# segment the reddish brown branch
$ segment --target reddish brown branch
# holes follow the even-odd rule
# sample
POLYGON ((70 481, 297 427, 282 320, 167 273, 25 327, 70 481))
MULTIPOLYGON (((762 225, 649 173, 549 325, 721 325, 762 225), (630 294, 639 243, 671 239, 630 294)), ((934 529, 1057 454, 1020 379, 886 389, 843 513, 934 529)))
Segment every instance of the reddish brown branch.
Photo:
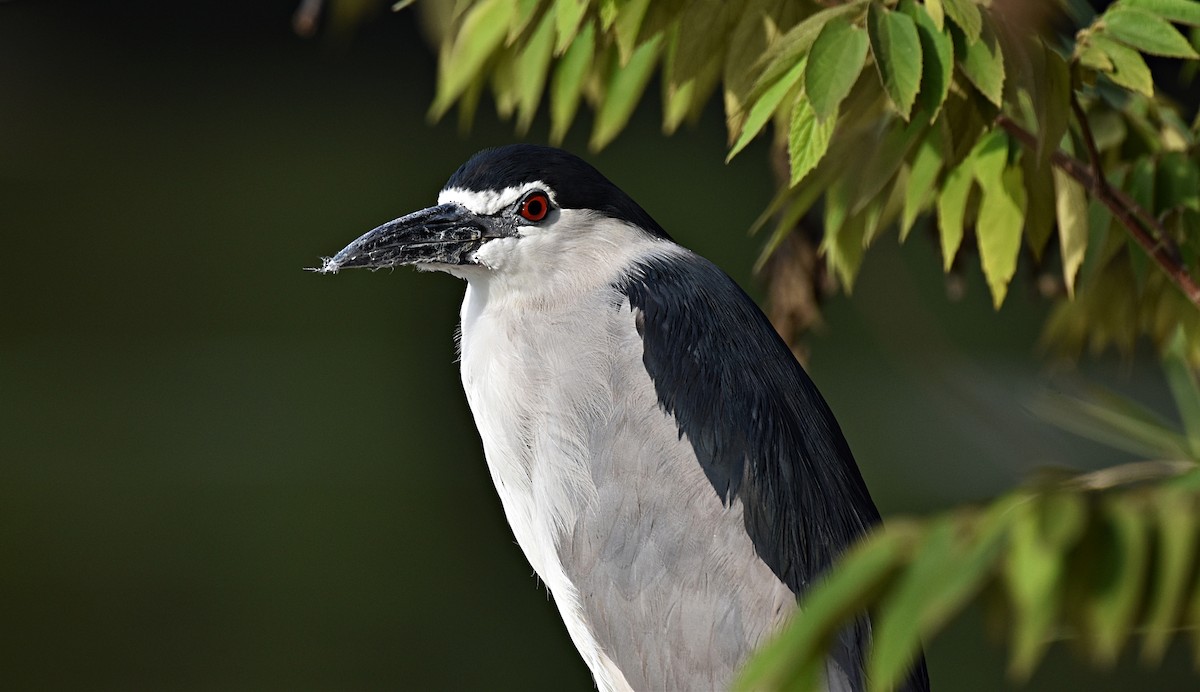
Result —
MULTIPOLYGON (((1056 148, 1050 156, 1051 163, 1076 180, 1092 193, 1096 199, 1103 203, 1143 249, 1193 304, 1200 308, 1200 285, 1179 258, 1164 241, 1168 236, 1161 224, 1125 193, 1104 183, 1097 164, 1095 176, 1086 164, 1056 148)), ((998 115, 995 122, 1025 146, 1036 150, 1037 140, 1033 134, 1005 115, 998 115)), ((1094 142, 1089 144, 1090 149, 1094 148, 1094 142)))

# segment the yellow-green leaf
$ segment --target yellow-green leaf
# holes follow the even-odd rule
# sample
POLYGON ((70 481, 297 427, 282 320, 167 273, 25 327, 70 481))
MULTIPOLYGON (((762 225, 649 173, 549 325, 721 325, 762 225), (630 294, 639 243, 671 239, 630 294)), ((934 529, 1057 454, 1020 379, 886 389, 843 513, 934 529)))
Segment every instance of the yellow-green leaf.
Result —
POLYGON ((589 146, 596 150, 603 148, 620 132, 632 114, 652 75, 658 59, 663 36, 659 34, 635 50, 626 66, 616 68, 611 77, 606 95, 598 112, 589 146))
POLYGON ((804 75, 807 63, 807 57, 802 57, 793 67, 759 97, 752 106, 744 124, 740 135, 727 157, 727 161, 731 159, 739 152, 758 134, 778 108, 789 91, 804 75))
POLYGON ((936 126, 931 128, 929 134, 919 147, 911 165, 905 194, 900 231, 901 242, 905 240, 919 213, 925 209, 931 196, 936 188, 936 180, 944 162, 944 151, 943 130, 936 126))
POLYGON ((826 657, 820 645, 849 618, 859 611, 864 598, 885 583, 916 541, 919 534, 915 525, 894 521, 852 549, 841 559, 830 577, 823 579, 808 592, 800 608, 804 616, 794 618, 779 636, 766 644, 741 672, 734 688, 741 691, 777 689, 811 689, 817 684, 824 669, 826 657))
POLYGON ((1002 105, 1003 88, 1005 79, 1005 68, 999 40, 988 22, 983 22, 977 41, 968 43, 961 63, 964 75, 986 98, 998 107, 1002 105))
POLYGON ((994 306, 998 309, 1004 301, 1008 286, 1015 272, 1019 255, 1026 202, 1021 168, 1017 167, 1004 168, 1001 178, 988 184, 981 182, 982 197, 976 227, 976 232, 983 271, 992 294, 994 306))
POLYGON ((972 44, 979 40, 983 21, 978 7, 973 0, 944 0, 944 6, 945 14, 949 16, 951 20, 963 30, 969 44, 972 44))
POLYGON ((584 26, 557 65, 551 86, 550 110, 551 118, 550 140, 554 142, 561 142, 569 128, 577 110, 587 73, 592 66, 595 44, 594 40, 595 28, 593 23, 589 21, 584 26))
POLYGON ((944 270, 949 272, 964 235, 965 215, 968 198, 974 179, 972 168, 973 163, 969 157, 950 171, 942 185, 941 193, 938 199, 938 221, 943 257, 944 270))
POLYGON ((504 42, 510 25, 515 18, 517 5, 510 0, 483 0, 471 8, 463 21, 445 61, 439 65, 438 91, 430 110, 433 117, 440 117, 472 82, 487 60, 504 42))
POLYGON ((623 3, 614 22, 616 41, 622 64, 627 63, 637 45, 642 25, 651 0, 629 0, 623 3))
POLYGON ((1180 624, 1188 595, 1188 577, 1195 563, 1198 531, 1196 496, 1193 492, 1176 489, 1164 490, 1152 507, 1156 528, 1157 541, 1155 579, 1143 643, 1142 657, 1150 666, 1160 663, 1173 633, 1180 624))
POLYGON ((1082 263, 1086 252, 1089 234, 1088 223, 1088 204, 1084 188, 1070 176, 1055 168, 1053 172, 1055 195, 1055 213, 1058 225, 1062 259, 1064 282, 1070 296, 1074 297, 1075 278, 1082 263))
POLYGON ((550 63, 554 33, 554 18, 551 12, 546 12, 518 57, 516 63, 516 71, 522 78, 516 81, 517 99, 517 127, 522 133, 527 131, 537 111, 545 85, 550 63))
POLYGON ((878 4, 869 5, 867 24, 871 48, 882 85, 894 107, 904 120, 908 120, 921 81, 922 65, 922 48, 915 24, 911 18, 903 14, 889 10, 878 4))
POLYGON ((1102 52, 1114 68, 1106 73, 1112 81, 1117 84, 1148 96, 1153 96, 1154 92, 1153 80, 1149 68, 1140 54, 1135 50, 1113 40, 1108 39, 1102 34, 1095 34, 1090 39, 1091 45, 1102 52))
POLYGON ((1145 53, 1167 57, 1186 58, 1194 58, 1199 57, 1186 38, 1165 19, 1148 11, 1121 5, 1116 5, 1108 10, 1102 17, 1104 31, 1124 43, 1145 53))
POLYGON ((925 0, 924 5, 924 9, 939 33, 944 30, 944 10, 942 0, 925 0))
POLYGON ((1117 495, 1102 503, 1107 526, 1104 543, 1101 547, 1103 557, 1096 570, 1097 583, 1093 586, 1089 610, 1093 653, 1099 662, 1111 664, 1115 662, 1125 641, 1129 637, 1140 605, 1148 565, 1149 547, 1146 516, 1129 498, 1117 495))
POLYGON ((867 33, 843 17, 838 17, 825 24, 812 46, 805 72, 805 86, 817 117, 823 120, 831 116, 848 93, 862 70, 868 50, 869 44, 867 33))
POLYGON ((1004 572, 1014 611, 1012 630, 1012 656, 1009 668, 1018 679, 1026 679, 1032 672, 1049 642, 1055 620, 1060 609, 1059 586, 1064 567, 1064 556, 1057 546, 1044 535, 1037 498, 1029 498, 1026 502, 1015 505, 1004 572))
POLYGON ((794 186, 816 167, 827 151, 835 127, 836 117, 831 117, 823 121, 819 121, 806 95, 802 90, 793 107, 788 141, 789 156, 791 169, 790 184, 794 186))
POLYGON ((554 52, 558 55, 562 55, 575 38, 580 28, 588 7, 588 0, 554 0, 554 14, 556 18, 556 38, 554 52))

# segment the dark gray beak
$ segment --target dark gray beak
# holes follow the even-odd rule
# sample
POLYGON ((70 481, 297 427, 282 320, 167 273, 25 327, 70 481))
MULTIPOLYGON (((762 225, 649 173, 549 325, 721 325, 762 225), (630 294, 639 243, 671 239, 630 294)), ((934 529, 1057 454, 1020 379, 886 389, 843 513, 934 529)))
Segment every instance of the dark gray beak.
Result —
POLYGON ((478 216, 459 204, 443 204, 410 214, 382 225, 364 234, 331 258, 324 258, 322 266, 315 270, 321 273, 333 273, 346 268, 363 268, 376 269, 399 266, 429 263, 456 265, 472 263, 470 257, 486 240, 511 234, 501 232, 494 219, 478 216))

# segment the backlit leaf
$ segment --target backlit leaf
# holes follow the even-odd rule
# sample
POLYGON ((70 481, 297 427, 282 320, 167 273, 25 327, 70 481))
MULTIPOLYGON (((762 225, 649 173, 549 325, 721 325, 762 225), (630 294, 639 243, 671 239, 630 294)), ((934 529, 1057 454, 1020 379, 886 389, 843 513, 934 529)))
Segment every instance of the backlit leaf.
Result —
POLYGON ((1150 12, 1132 7, 1118 5, 1109 9, 1102 17, 1104 31, 1124 43, 1145 53, 1167 57, 1186 58, 1194 58, 1199 57, 1186 38, 1166 20, 1150 12))
POLYGON ((901 242, 906 238, 919 213, 926 208, 936 189, 936 180, 944 162, 942 134, 943 130, 934 126, 921 144, 912 162, 905 193, 900 232, 901 242))
POLYGON ((1053 50, 1039 45, 1044 57, 1044 77, 1038 81, 1043 90, 1035 97, 1037 115, 1040 128, 1037 151, 1037 159, 1039 168, 1047 165, 1051 154, 1059 148, 1059 144, 1068 127, 1070 116, 1070 102, 1072 91, 1070 69, 1066 62, 1053 50))
POLYGON ((838 17, 825 24, 812 46, 805 72, 805 87, 818 118, 824 120, 837 111, 838 106, 848 93, 861 72, 868 51, 869 43, 866 32, 843 17, 838 17))
POLYGON ((981 181, 982 196, 976 227, 982 268, 993 297, 994 306, 998 309, 1003 302, 1010 282, 1015 273, 1021 244, 1021 237, 1026 202, 1021 168, 1017 167, 1005 168, 1000 179, 986 184, 981 181))
POLYGON ((796 185, 816 166, 825 155, 834 130, 836 117, 828 118, 823 122, 818 119, 805 93, 801 92, 793 107, 788 142, 789 157, 791 166, 790 185, 796 185))
POLYGON ((554 142, 561 142, 573 121, 581 97, 586 75, 592 66, 595 44, 594 40, 595 28, 593 23, 588 21, 558 63, 552 80, 550 105, 551 125, 550 139, 554 142))
POLYGON ((939 33, 944 29, 944 15, 943 0, 926 0, 923 4, 927 14, 939 33))
POLYGON ((1096 566, 1095 581, 1090 591, 1089 618, 1092 625, 1088 634, 1092 641, 1092 650, 1098 661, 1108 664, 1115 662, 1124 643, 1130 635, 1141 601, 1147 569, 1149 546, 1146 516, 1127 498, 1116 496, 1106 500, 1102 505, 1107 527, 1101 547, 1101 562, 1096 566))
POLYGON ((444 63, 439 64, 438 91, 430 110, 433 117, 440 117, 466 89, 483 67, 488 58, 501 46, 506 37, 511 23, 515 17, 517 5, 510 0, 483 0, 470 8, 465 18, 444 63))
POLYGON ((1174 490, 1161 493, 1159 499, 1151 506, 1156 527, 1156 564, 1143 645, 1142 658, 1149 664, 1156 665, 1161 661, 1173 633, 1180 624, 1187 600, 1189 576, 1195 563, 1199 523, 1195 494, 1188 491, 1174 490))
POLYGON ((622 64, 627 63, 637 45, 645 15, 650 4, 650 0, 629 0, 621 5, 614 24, 616 40, 622 64))
POLYGON ((742 670, 735 686, 736 690, 810 689, 816 686, 824 672, 825 658, 820 645, 850 617, 862 609, 864 599, 877 590, 886 581, 917 539, 915 525, 894 521, 849 551, 838 563, 837 577, 820 581, 807 594, 801 607, 802 617, 795 617, 780 635, 763 647, 763 655, 755 656, 742 670))
POLYGON ((1153 96, 1154 92, 1153 80, 1149 68, 1140 54, 1135 50, 1115 41, 1108 39, 1102 33, 1089 37, 1090 44, 1102 52, 1114 68, 1106 73, 1112 81, 1120 85, 1148 96, 1153 96))
POLYGON ((983 21, 978 7, 973 0, 943 0, 943 5, 945 12, 955 24, 962 29, 967 39, 968 44, 972 44, 979 40, 983 21))
POLYGON ((889 10, 878 4, 869 5, 867 24, 870 43, 876 66, 885 91, 896 109, 904 119, 908 119, 921 82, 922 64, 921 58, 922 46, 915 24, 909 16, 889 10))
POLYGON ((517 98, 517 127, 522 132, 527 131, 537 111, 545 85, 552 53, 554 33, 554 18, 552 12, 546 12, 518 57, 516 63, 516 71, 522 78, 516 81, 517 98))
POLYGON ((554 0, 554 13, 556 20, 556 39, 554 49, 555 54, 559 55, 563 54, 577 35, 587 10, 588 0, 554 0))
POLYGON ((742 129, 741 134, 727 156, 727 161, 731 159, 747 145, 761 130, 771 118, 789 91, 803 76, 806 68, 807 58, 802 58, 796 65, 779 80, 760 96, 751 108, 742 129))
POLYGON ((964 232, 966 207, 974 176, 972 168, 973 162, 968 158, 950 171, 943 182, 938 203, 938 224, 942 248, 944 270, 949 271, 960 246, 964 232))
POLYGON ((663 36, 659 34, 636 49, 626 65, 616 68, 609 83, 607 92, 598 112, 589 146, 596 150, 603 148, 620 132, 632 114, 653 73, 654 68, 657 63, 663 36))
POLYGON ((1084 189, 1075 179, 1054 167, 1053 172, 1055 196, 1055 213, 1058 225, 1062 258, 1064 282, 1070 296, 1074 297, 1075 278, 1084 258, 1088 241, 1088 203, 1084 189))

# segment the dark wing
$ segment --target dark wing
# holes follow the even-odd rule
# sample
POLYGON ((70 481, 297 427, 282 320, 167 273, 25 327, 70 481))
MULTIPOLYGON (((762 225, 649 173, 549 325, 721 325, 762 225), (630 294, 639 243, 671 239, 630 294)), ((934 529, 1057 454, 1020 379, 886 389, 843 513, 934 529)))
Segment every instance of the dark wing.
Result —
MULTIPOLYGON (((645 260, 618 286, 636 312, 644 349, 643 361, 653 381, 660 405, 678 421, 680 434, 687 437, 716 493, 727 503, 736 497, 743 502, 745 527, 760 558, 799 597, 840 554, 880 519, 838 424, 820 393, 761 311, 731 278, 710 262, 691 253, 645 260)), ((864 616, 840 635, 831 661, 846 672, 853 689, 864 689, 863 662, 870 635, 870 621, 864 616)), ((918 658, 906 689, 928 690, 924 659, 918 658)))

